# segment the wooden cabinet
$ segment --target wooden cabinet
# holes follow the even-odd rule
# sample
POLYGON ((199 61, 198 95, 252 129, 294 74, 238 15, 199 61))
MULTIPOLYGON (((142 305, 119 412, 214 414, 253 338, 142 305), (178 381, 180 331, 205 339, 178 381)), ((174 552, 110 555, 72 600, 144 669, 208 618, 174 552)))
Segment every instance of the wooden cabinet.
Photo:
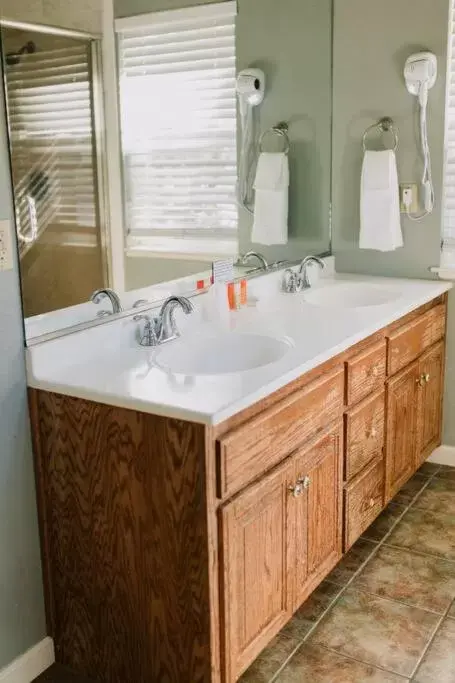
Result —
POLYGON ((318 438, 306 448, 300 450, 275 471, 250 487, 221 509, 223 582, 224 650, 226 659, 227 681, 234 681, 279 630, 342 556, 340 531, 342 484, 342 427, 340 423, 318 438))
POLYGON ((258 483, 250 487, 221 510, 222 538, 222 561, 224 584, 222 599, 224 618, 224 644, 226 681, 234 681, 287 621, 292 613, 292 588, 295 547, 294 499, 290 490, 295 482, 295 463, 291 460, 258 483))
POLYGON ((445 344, 441 342, 433 347, 421 357, 419 365, 419 400, 417 424, 417 450, 416 454, 417 460, 416 466, 419 467, 422 463, 441 442, 442 414, 444 362, 445 358, 445 344))
POLYGON ((407 480, 411 477, 415 470, 416 452, 416 434, 417 426, 419 386, 419 365, 418 361, 412 364, 388 382, 386 393, 387 408, 386 447, 386 501, 390 500, 407 480))
POLYGON ((294 610, 298 608, 314 588, 339 560, 342 554, 341 539, 342 473, 343 440, 341 424, 337 424, 324 435, 296 454, 296 479, 303 486, 303 494, 296 498, 295 511, 295 527, 296 549, 294 610))
POLYGON ((114 683, 234 683, 342 556, 342 538, 347 551, 440 441, 441 431, 446 299, 441 297, 397 321, 220 424, 206 425, 117 408, 43 391, 31 391, 38 495, 49 630, 54 640, 57 661, 96 680, 114 683))

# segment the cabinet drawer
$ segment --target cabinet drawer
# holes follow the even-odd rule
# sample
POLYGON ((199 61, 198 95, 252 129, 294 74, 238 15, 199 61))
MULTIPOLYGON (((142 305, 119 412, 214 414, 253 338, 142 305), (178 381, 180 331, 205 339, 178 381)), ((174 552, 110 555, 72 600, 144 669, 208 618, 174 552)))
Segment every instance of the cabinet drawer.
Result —
POLYGON ((346 437, 345 480, 349 481, 359 473, 369 462, 382 455, 384 443, 385 397, 385 392, 383 391, 368 398, 351 410, 345 415, 346 437))
POLYGON ((369 394, 382 388, 386 377, 386 345, 384 340, 369 347, 363 352, 355 356, 346 362, 347 376, 347 404, 351 405, 358 402, 369 394))
POLYGON ((388 337, 388 374, 392 375, 408 365, 414 360, 426 349, 441 339, 445 335, 446 313, 446 308, 444 304, 439 304, 424 314, 424 315, 399 329, 388 337))
POLYGON ((344 368, 338 368, 284 399, 249 421, 225 435, 217 441, 218 496, 223 497, 235 493, 248 483, 277 464, 299 446, 303 441, 327 427, 329 423, 341 417, 343 412, 344 376, 344 368))
POLYGON ((369 468, 345 488, 345 552, 349 549, 369 526, 383 509, 384 499, 384 460, 380 459, 372 464, 369 468))

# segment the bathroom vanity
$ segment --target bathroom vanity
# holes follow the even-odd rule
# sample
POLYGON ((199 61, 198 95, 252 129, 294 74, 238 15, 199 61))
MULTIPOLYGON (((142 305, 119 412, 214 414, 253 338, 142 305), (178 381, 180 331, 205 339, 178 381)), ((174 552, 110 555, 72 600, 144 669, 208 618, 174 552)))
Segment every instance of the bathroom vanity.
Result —
MULTIPOLYGON (((357 341, 321 355, 290 381, 285 378, 276 390, 264 389, 261 398, 204 419, 178 418, 164 407, 117 400, 107 383, 92 399, 83 381, 63 388, 65 372, 55 370, 54 385, 32 368, 30 396, 33 423, 49 632, 54 639, 57 661, 97 680, 112 683, 234 683, 430 454, 440 444, 441 433, 447 294, 442 283, 420 283, 420 296, 405 295, 404 315, 388 311, 389 324, 380 326, 380 314, 367 325, 352 316, 357 341)), ((332 313, 333 334, 350 314, 332 313)), ((206 379, 205 392, 222 386, 206 379)), ((130 399, 135 385, 129 378, 130 399)))

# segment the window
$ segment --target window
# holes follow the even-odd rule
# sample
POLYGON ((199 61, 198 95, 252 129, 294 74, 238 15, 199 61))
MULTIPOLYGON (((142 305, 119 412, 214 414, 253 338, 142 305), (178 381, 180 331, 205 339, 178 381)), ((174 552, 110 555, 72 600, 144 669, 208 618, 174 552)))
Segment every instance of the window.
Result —
POLYGON ((120 83, 120 107, 127 249, 148 249, 152 251, 191 254, 237 254, 236 152, 235 27, 236 2, 223 3, 144 15, 117 21, 120 83))
POLYGON ((451 0, 449 23, 448 62, 447 81, 446 114, 445 154, 443 209, 443 224, 441 268, 455 269, 455 0, 451 0))

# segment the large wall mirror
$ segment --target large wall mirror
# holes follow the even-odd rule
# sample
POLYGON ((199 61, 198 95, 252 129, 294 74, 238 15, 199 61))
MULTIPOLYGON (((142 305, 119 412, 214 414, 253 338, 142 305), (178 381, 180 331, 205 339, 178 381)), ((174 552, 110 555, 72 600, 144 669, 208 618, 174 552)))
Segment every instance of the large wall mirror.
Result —
MULTIPOLYGON (((200 279, 209 275, 213 259, 228 257, 235 259, 251 250, 262 253, 269 263, 286 262, 330 251, 332 84, 332 0, 227 0, 213 3, 195 0, 114 0, 110 15, 102 19, 100 1, 95 32, 93 17, 80 16, 68 0, 68 22, 63 2, 58 19, 25 24, 29 17, 18 17, 13 4, 1 19, 2 62, 26 334, 29 340, 44 339, 43 335, 105 320, 119 309, 118 300, 92 295, 98 290, 114 288, 124 309, 130 309, 136 300, 157 301, 176 291, 191 293, 200 279), (278 177, 289 175, 288 208, 267 207, 267 198, 261 205, 262 222, 275 214, 266 229, 260 223, 255 179, 259 151, 274 154, 270 173, 276 173, 278 158, 286 159, 278 177), (265 76, 264 100, 250 109, 237 91, 237 75, 247 68, 260 69, 265 76), (274 230, 282 221, 287 230, 274 230), (104 67, 99 62, 103 49, 104 67)), ((253 261, 238 268, 241 274, 258 265, 253 261)))

